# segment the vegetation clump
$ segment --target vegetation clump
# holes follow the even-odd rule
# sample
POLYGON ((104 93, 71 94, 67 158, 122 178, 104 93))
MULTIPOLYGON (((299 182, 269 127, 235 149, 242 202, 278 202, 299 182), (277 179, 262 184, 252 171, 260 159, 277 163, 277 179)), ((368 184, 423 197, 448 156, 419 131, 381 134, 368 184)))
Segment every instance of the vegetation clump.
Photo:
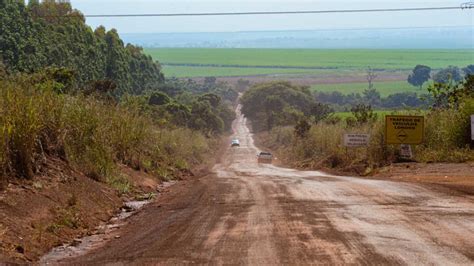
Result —
POLYGON ((213 136, 228 130, 233 117, 228 106, 222 103, 219 96, 209 93, 195 98, 189 106, 178 102, 160 93, 153 93, 149 96, 128 96, 117 102, 107 102, 98 95, 80 95, 63 94, 54 89, 57 81, 51 80, 49 76, 39 78, 35 75, 19 75, 0 81, 0 172, 2 177, 13 176, 29 178, 42 171, 41 167, 48 156, 60 157, 93 179, 101 181, 111 181, 118 184, 122 181, 116 178, 116 164, 120 163, 158 175, 164 176, 162 169, 166 169, 168 175, 172 175, 172 169, 183 169, 200 162, 204 159, 202 155, 210 149, 214 140, 213 136), (182 106, 185 114, 172 112, 172 106, 182 106), (189 126, 172 123, 183 116, 187 119, 183 122, 189 126), (161 95, 164 99, 157 105, 157 95, 161 95))
POLYGON ((125 45, 114 28, 108 31, 102 26, 94 30, 85 24, 85 17, 66 1, 48 0, 44 1, 32 0, 26 4, 21 1, 0 1, 0 55, 0 179, 4 182, 7 178, 20 177, 29 179, 42 172, 49 157, 61 159, 93 179, 111 184, 122 193, 128 192, 130 184, 117 170, 117 163, 148 172, 164 179, 175 178, 175 171, 184 171, 204 160, 203 154, 209 151, 220 135, 230 129, 234 114, 231 108, 238 96, 237 92, 226 83, 217 82, 215 78, 209 77, 203 83, 164 78, 159 64, 143 53, 142 48, 129 44, 125 45))
MULTIPOLYGON (((307 95, 296 104, 292 104, 289 96, 282 97, 279 95, 289 95, 292 90, 299 87, 284 82, 286 94, 282 94, 282 84, 276 83, 268 83, 254 86, 243 95, 243 113, 251 119, 254 130, 260 132, 266 131, 266 134, 260 134, 264 145, 274 149, 280 154, 280 158, 296 166, 310 168, 333 167, 355 170, 362 174, 368 169, 372 169, 389 164, 397 160, 399 150, 397 145, 385 145, 385 132, 384 117, 377 115, 369 104, 358 104, 352 107, 352 115, 343 120, 335 118, 323 104, 315 102, 308 105, 318 112, 306 111, 305 99, 311 102, 312 98, 307 95), (370 135, 370 141, 367 147, 345 149, 343 141, 344 134, 363 133, 370 135), (290 120, 278 119, 279 123, 274 125, 270 128, 261 127, 269 118, 269 113, 274 117, 285 117, 288 105, 296 109, 299 115, 298 119, 290 120), (271 113, 266 111, 268 107, 263 104, 257 107, 252 105, 258 102, 265 102, 265 99, 271 99, 275 107, 271 113), (316 113, 323 113, 328 114, 321 116, 316 113)), ((473 76, 468 76, 464 82, 441 85, 432 85, 429 90, 434 103, 430 111, 417 110, 393 111, 392 114, 415 115, 425 115, 425 139, 424 143, 414 148, 414 159, 421 162, 462 162, 474 160, 474 153, 470 147, 470 115, 474 113, 474 103, 473 76)))
POLYGON ((76 74, 72 88, 79 90, 96 81, 110 81, 118 88, 113 91, 116 97, 126 94, 140 94, 149 89, 154 88, 165 81, 161 70, 161 66, 149 56, 144 54, 142 48, 129 44, 125 45, 115 29, 107 30, 101 26, 94 30, 85 24, 85 17, 77 10, 73 9, 69 1, 44 0, 46 1, 30 0, 27 5, 22 1, 7 0, 0 2, 0 56, 6 72, 15 73, 21 72, 32 73, 40 71, 46 67, 61 67, 76 74))

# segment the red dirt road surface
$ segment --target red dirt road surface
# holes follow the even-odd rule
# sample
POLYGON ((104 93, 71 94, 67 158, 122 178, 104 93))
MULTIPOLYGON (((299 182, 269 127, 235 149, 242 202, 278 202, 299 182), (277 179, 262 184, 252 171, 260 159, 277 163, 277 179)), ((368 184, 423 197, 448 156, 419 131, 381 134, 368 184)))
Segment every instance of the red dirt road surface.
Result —
POLYGON ((119 237, 114 237, 102 246, 82 256, 58 261, 64 264, 139 264, 241 264, 260 265, 355 264, 474 265, 474 197, 438 187, 411 183, 333 176, 315 171, 303 171, 281 168, 266 164, 256 164, 257 149, 243 117, 239 115, 234 124, 235 137, 240 139, 240 148, 229 148, 211 175, 198 179, 185 181, 173 188, 139 213, 129 219, 128 224, 119 230, 119 237))

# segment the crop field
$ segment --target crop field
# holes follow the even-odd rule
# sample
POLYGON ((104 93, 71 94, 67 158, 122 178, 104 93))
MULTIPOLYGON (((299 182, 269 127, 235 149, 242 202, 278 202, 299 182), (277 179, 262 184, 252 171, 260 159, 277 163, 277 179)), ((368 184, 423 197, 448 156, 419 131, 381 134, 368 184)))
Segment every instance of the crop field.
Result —
POLYGON ((201 77, 212 76, 216 77, 233 76, 248 76, 271 75, 293 75, 308 74, 315 75, 324 73, 328 73, 330 71, 320 70, 296 69, 280 69, 272 68, 232 67, 213 67, 205 66, 201 67, 189 66, 170 66, 166 65, 162 66, 165 74, 168 77, 201 77))
POLYGON ((474 50, 341 50, 301 49, 226 49, 190 48, 151 48, 144 51, 162 63, 165 75, 179 77, 228 76, 243 76, 277 74, 318 74, 322 71, 335 73, 341 70, 348 70, 356 72, 364 71, 369 66, 378 71, 411 70, 416 64, 424 64, 436 69, 442 68, 451 65, 464 67, 474 62, 474 50))
MULTIPOLYGON (((405 81, 398 81, 380 82, 374 81, 374 87, 381 94, 382 98, 395 93, 408 92, 415 92, 419 94, 427 93, 426 86, 421 90, 417 87, 412 86, 405 81)), ((311 88, 313 91, 326 92, 330 92, 337 91, 343 94, 359 93, 361 94, 368 86, 367 82, 363 83, 351 83, 329 84, 317 84, 312 86, 311 88)))

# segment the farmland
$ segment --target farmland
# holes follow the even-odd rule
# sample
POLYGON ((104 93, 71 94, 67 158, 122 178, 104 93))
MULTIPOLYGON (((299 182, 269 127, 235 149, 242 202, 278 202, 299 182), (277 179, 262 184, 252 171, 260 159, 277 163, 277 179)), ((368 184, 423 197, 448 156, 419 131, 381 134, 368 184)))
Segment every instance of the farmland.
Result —
POLYGON ((288 49, 225 49, 191 48, 153 48, 145 49, 146 53, 162 63, 166 75, 179 77, 228 76, 248 76, 278 74, 303 74, 308 75, 333 74, 343 70, 350 71, 356 73, 364 72, 368 66, 379 71, 394 71, 401 70, 408 71, 418 64, 428 65, 434 69, 442 68, 451 65, 463 67, 474 62, 474 50, 353 50, 288 49))
MULTIPOLYGON (((390 81, 386 82, 374 82, 374 86, 381 95, 381 97, 385 97, 392 94, 396 93, 400 93, 409 91, 418 93, 419 94, 427 93, 426 87, 425 85, 423 90, 419 90, 418 88, 412 86, 405 81, 390 81)), ((314 91, 323 92, 330 92, 337 91, 345 94, 358 93, 362 93, 367 87, 367 83, 362 83, 356 82, 358 83, 321 84, 312 85, 311 89, 314 91)))
POLYGON ((162 67, 166 76, 179 77, 198 77, 213 76, 217 77, 232 76, 249 76, 268 75, 291 74, 291 75, 308 74, 314 75, 329 72, 325 70, 297 69, 289 69, 267 68, 238 67, 217 67, 203 66, 199 67, 193 66, 172 66, 166 65, 162 67))

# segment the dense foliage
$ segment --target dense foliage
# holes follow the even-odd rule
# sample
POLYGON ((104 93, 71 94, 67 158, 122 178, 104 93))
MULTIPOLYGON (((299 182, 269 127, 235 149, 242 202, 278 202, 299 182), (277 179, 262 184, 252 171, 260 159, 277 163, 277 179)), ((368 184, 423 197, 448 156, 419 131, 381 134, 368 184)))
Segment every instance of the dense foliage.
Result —
POLYGON ((99 27, 94 31, 86 25, 82 14, 72 8, 69 2, 49 0, 42 1, 32 0, 27 5, 17 0, 0 1, 0 184, 8 177, 32 177, 41 171, 49 158, 61 159, 92 178, 118 184, 127 180, 116 180, 121 175, 116 169, 117 163, 144 170, 165 179, 172 178, 176 171, 185 170, 192 165, 203 161, 203 156, 217 140, 216 136, 230 129, 235 116, 232 107, 238 96, 237 92, 226 83, 217 82, 215 78, 208 78, 201 83, 174 79, 165 80, 158 63, 142 53, 142 49, 129 44, 125 45, 115 30, 106 31, 105 27, 99 27))
POLYGON ((359 104, 371 104, 374 108, 388 109, 419 108, 424 108, 429 106, 432 100, 430 95, 426 94, 419 94, 415 92, 405 92, 395 93, 385 97, 380 97, 380 95, 375 88, 371 90, 366 90, 363 94, 353 93, 345 95, 337 91, 331 92, 317 92, 314 94, 317 101, 331 105, 336 109, 343 111, 348 110, 353 106, 359 104))
POLYGON ((449 66, 448 68, 442 69, 436 73, 433 77, 433 80, 437 83, 442 83, 457 82, 455 83, 462 81, 463 77, 459 68, 455 66, 449 66))
POLYGON ((412 72, 408 77, 407 80, 411 85, 419 87, 421 89, 424 83, 430 79, 431 77, 431 68, 427 66, 423 65, 416 65, 412 72))
POLYGON ((115 29, 108 31, 103 27, 99 27, 94 31, 86 25, 83 15, 78 11, 72 8, 69 2, 63 1, 47 0, 43 1, 31 0, 26 6, 23 1, 13 0, 0 1, 0 59, 9 73, 22 72, 34 73, 46 67, 64 67, 73 71, 75 79, 75 88, 83 88, 92 81, 103 80, 112 80, 118 88, 113 92, 117 96, 125 93, 134 94, 139 94, 148 89, 155 88, 162 83, 164 78, 159 63, 153 61, 150 56, 144 55, 141 48, 129 44, 125 46, 115 29))
POLYGON ((309 90, 308 87, 297 86, 287 82, 275 82, 271 83, 265 83, 254 86, 245 92, 241 98, 242 108, 242 113, 247 117, 252 120, 254 129, 259 130, 265 129, 269 130, 275 126, 280 125, 294 124, 302 117, 310 114, 312 107, 316 103, 309 90))
MULTIPOLYGON (((340 168, 350 171, 355 171, 361 174, 369 174, 376 168, 387 165, 398 160, 398 145, 386 145, 384 139, 385 124, 383 117, 377 117, 367 105, 358 105, 352 108, 353 116, 345 121, 336 121, 330 117, 321 123, 310 124, 305 121, 301 121, 294 126, 283 126, 275 127, 268 132, 259 134, 262 143, 275 151, 280 159, 293 166, 318 169, 322 167, 340 168), (344 134, 363 133, 371 135, 368 147, 354 148, 345 148, 343 142, 344 134)), ((474 76, 469 76, 467 80, 453 87, 440 86, 434 95, 434 107, 429 111, 394 111, 393 114, 410 115, 425 115, 425 135, 424 142, 420 145, 414 146, 414 160, 422 162, 464 162, 474 160, 470 130, 470 117, 474 112, 474 76)))
POLYGON ((184 170, 204 159, 203 154, 209 152, 211 144, 217 140, 213 136, 229 129, 234 116, 232 109, 217 95, 212 93, 190 95, 190 104, 185 104, 161 92, 156 92, 136 96, 126 95, 117 100, 108 98, 106 92, 96 91, 92 93, 72 94, 61 93, 61 89, 67 88, 67 72, 57 71, 45 71, 32 74, 18 74, 0 78, 0 185, 9 177, 23 177, 30 178, 42 171, 48 158, 60 158, 92 178, 113 183, 122 181, 113 179, 120 176, 116 169, 116 164, 121 163, 137 169, 141 169, 165 179, 172 178, 174 171, 184 170))

